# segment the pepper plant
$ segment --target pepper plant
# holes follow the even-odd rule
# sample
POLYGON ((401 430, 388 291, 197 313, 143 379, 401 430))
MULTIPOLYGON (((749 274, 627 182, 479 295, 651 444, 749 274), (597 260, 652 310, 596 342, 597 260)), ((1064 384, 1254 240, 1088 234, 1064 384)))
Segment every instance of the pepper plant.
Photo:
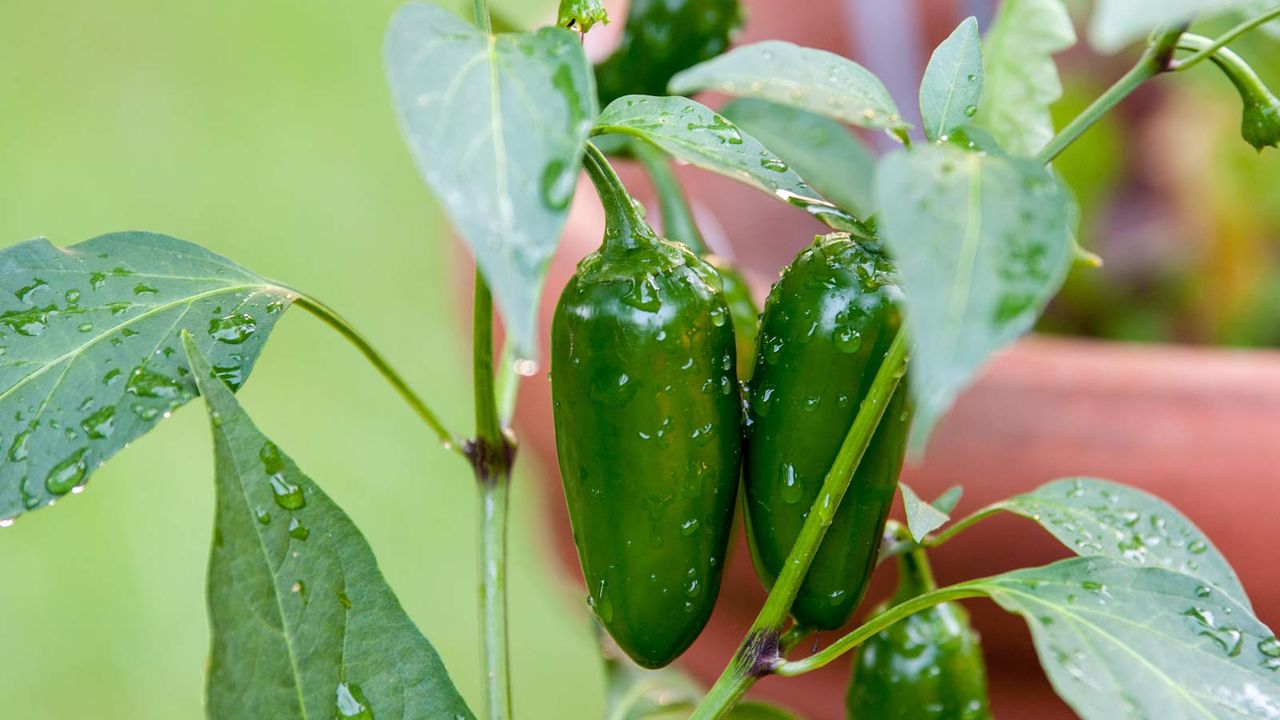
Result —
POLYGON ((930 430, 989 357, 1031 328, 1073 264, 1100 261, 1075 244, 1076 207, 1051 162, 1105 113, 1147 80, 1212 63, 1241 93, 1243 138, 1259 149, 1280 143, 1280 102, 1229 43, 1280 16, 1280 8, 1242 0, 1098 0, 1088 34, 1097 49, 1112 52, 1147 37, 1135 65, 1080 115, 1056 131, 1047 111, 1060 92, 1053 56, 1076 42, 1060 0, 1006 0, 985 35, 970 17, 935 50, 920 85, 921 128, 911 127, 881 83, 865 68, 834 54, 773 40, 729 49, 742 12, 736 0, 633 1, 619 50, 593 69, 576 35, 608 20, 598 1, 566 0, 553 27, 495 34, 485 0, 475 0, 474 25, 437 6, 411 2, 392 18, 384 53, 392 98, 418 169, 476 261, 473 342, 474 430, 450 429, 357 330, 315 297, 171 236, 117 232, 62 249, 38 238, 0 252, 0 526, 80 492, 96 467, 199 394, 213 430, 217 502, 208 579, 211 636, 206 705, 211 718, 474 718, 437 654, 401 608, 357 527, 235 401, 280 316, 297 304, 354 344, 413 409, 445 450, 473 468, 479 492, 484 718, 511 718, 505 596, 508 491, 518 446, 510 426, 519 378, 537 373, 536 305, 583 167, 605 206, 604 238, 561 295, 549 339, 560 471, 607 671, 609 718, 789 718, 787 710, 741 700, 760 677, 802 675, 851 652, 859 654, 846 698, 851 718, 989 718, 981 650, 958 600, 984 597, 1026 620, 1053 688, 1083 717, 1280 718, 1280 640, 1260 621, 1228 561, 1183 514, 1147 493, 1096 478, 1063 478, 951 521, 959 489, 928 503, 896 480, 905 458, 925 454, 930 430), (673 159, 733 178, 817 218, 832 229, 795 258, 758 313, 739 273, 708 252, 669 164, 673 159), (739 497, 753 558, 769 596, 718 680, 705 691, 669 666, 700 633, 714 605, 739 497), (938 588, 925 553, 998 512, 1035 521, 1078 557, 938 588), (843 627, 859 608, 872 570, 896 557, 900 587, 865 623, 819 651, 796 653, 809 633, 843 627), (639 160, 656 187, 665 237, 656 233, 613 169, 610 158, 639 160), (1214 38, 1190 33, 1195 16, 1230 12, 1243 20, 1214 38), (846 126, 884 133, 898 145, 877 159, 846 126), (686 96, 704 89, 733 97, 719 113, 686 96), (896 491, 904 497, 905 524, 887 518, 896 491), (495 353, 496 319, 505 326, 505 346, 495 353))

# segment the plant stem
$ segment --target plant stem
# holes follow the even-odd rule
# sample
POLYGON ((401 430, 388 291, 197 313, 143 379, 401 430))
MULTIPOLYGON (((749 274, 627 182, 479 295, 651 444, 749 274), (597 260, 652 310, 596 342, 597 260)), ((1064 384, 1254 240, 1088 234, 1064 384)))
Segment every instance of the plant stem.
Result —
POLYGON ((475 400, 476 436, 466 447, 481 492, 480 515, 480 595, 486 704, 489 720, 504 720, 511 717, 506 594, 506 568, 508 495, 511 467, 514 451, 500 427, 494 382, 493 353, 493 312, 491 292, 478 269, 475 278, 473 340, 473 380, 475 400))
POLYGON ((760 612, 731 661, 689 720, 708 720, 723 717, 758 678, 773 671, 780 661, 778 653, 781 631, 803 580, 844 496, 853 475, 864 454, 892 396, 905 373, 908 353, 907 333, 900 330, 889 349, 831 467, 826 475, 821 489, 780 572, 760 612))
POLYGON ((943 544, 964 530, 1004 509, 1003 502, 997 502, 980 509, 951 525, 941 532, 925 538, 922 544, 926 547, 937 547, 943 544))
POLYGON ((906 617, 943 602, 982 596, 986 594, 963 584, 932 591, 906 601, 887 610, 819 652, 800 660, 783 662, 772 669, 775 674, 788 677, 799 675, 823 667, 864 642, 869 638, 906 617))
POLYGON ((473 5, 473 12, 477 26, 490 36, 493 32, 492 23, 487 0, 474 0, 473 5))
POLYGON ((353 345, 374 367, 420 418, 437 436, 442 446, 465 457, 462 444, 453 433, 448 430, 439 418, 422 399, 410 388, 405 380, 392 368, 388 362, 354 327, 331 308, 313 297, 299 293, 296 300, 297 304, 335 330, 353 345))
POLYGON ((1235 26, 1208 44, 1198 49, 1191 55, 1172 64, 1171 71, 1182 71, 1190 68, 1208 58, 1231 42, 1255 28, 1269 21, 1280 17, 1280 5, 1262 14, 1245 21, 1235 26))
POLYGON ((657 242, 657 238, 645 220, 639 208, 601 151, 592 142, 587 142, 583 165, 599 196, 605 213, 605 232, 603 247, 605 251, 635 249, 645 242, 657 242))
POLYGON ((1171 69, 1171 59, 1178 39, 1188 26, 1184 23, 1158 32, 1138 61, 1130 70, 1067 125, 1040 151, 1036 158, 1041 163, 1049 163, 1112 108, 1147 80, 1171 69))
POLYGON ((708 254, 705 242, 694 220, 688 201, 671 168, 666 154, 647 141, 636 139, 631 143, 633 153, 643 166, 657 194, 662 218, 663 234, 666 238, 683 243, 700 256, 708 254))

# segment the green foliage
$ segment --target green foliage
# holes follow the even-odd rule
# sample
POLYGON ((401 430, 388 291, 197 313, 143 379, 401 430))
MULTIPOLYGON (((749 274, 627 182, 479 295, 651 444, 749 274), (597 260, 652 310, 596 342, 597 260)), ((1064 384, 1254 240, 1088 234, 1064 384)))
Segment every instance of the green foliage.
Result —
POLYGON ((490 37, 435 5, 412 3, 398 10, 385 39, 384 58, 395 106, 419 169, 462 239, 468 244, 493 293, 520 357, 534 357, 537 299, 575 189, 584 143, 598 109, 591 74, 576 34, 559 28, 490 37))
POLYGON ((984 76, 982 51, 976 18, 969 17, 933 52, 920 87, 919 100, 924 130, 928 139, 936 141, 970 122, 977 112, 983 90, 984 76))
POLYGON ((619 46, 612 55, 595 68, 601 105, 607 105, 626 94, 661 95, 665 93, 668 81, 677 73, 700 62, 714 57, 727 50, 743 19, 743 11, 739 0, 632 0, 628 4, 628 15, 619 46))
POLYGON ((585 35, 597 24, 608 24, 609 20, 607 12, 601 0, 561 0, 557 17, 557 26, 577 30, 585 35))
POLYGON ((743 132, 725 118, 697 102, 681 97, 626 96, 615 101, 604 110, 597 121, 594 134, 619 134, 639 138, 654 144, 669 154, 695 165, 750 185, 781 200, 806 210, 836 229, 864 232, 859 221, 823 199, 791 168, 753 137, 743 132))
POLYGON ((1092 45, 1101 52, 1113 53, 1146 36, 1157 27, 1165 24, 1188 20, 1195 16, 1202 18, 1211 16, 1248 5, 1251 0, 1096 0, 1089 28, 1089 38, 1092 45))
POLYGON ((988 131, 1005 150, 1014 155, 1031 157, 1041 150, 1053 135, 1054 128, 1049 106, 1062 97, 1062 87, 1052 55, 1075 45, 1076 38, 1070 17, 1061 0, 1004 0, 985 41, 985 102, 975 117, 975 125, 988 131))
POLYGON ((221 377, 235 388, 245 381, 277 319, 297 295, 205 249, 164 235, 130 232, 105 235, 62 250, 40 238, 0 250, 0 413, 6 420, 0 432, 0 519, 9 519, 79 491, 102 462, 196 395, 176 336, 183 330, 191 331, 221 377))
POLYGON ((337 717, 364 719, 472 718, 435 651, 414 626, 383 579, 369 545, 349 518, 273 443, 256 428, 199 349, 191 333, 183 331, 182 344, 196 384, 205 399, 213 434, 216 465, 217 508, 209 572, 209 606, 212 640, 207 696, 208 714, 212 719, 337 717))
POLYGON ((1213 584, 1246 608, 1251 605, 1239 580, 1227 561, 1206 536, 1180 512, 1155 496, 1132 487, 1094 478, 1065 478, 1048 483, 1029 493, 1013 497, 997 503, 996 507, 1034 520, 1072 551, 1082 555, 1104 557, 1130 565, 1158 567, 1191 575, 1213 584))
POLYGON ((836 54, 780 41, 766 41, 734 49, 724 55, 691 68, 672 78, 669 88, 672 92, 685 93, 703 90, 715 90, 732 96, 762 99, 805 110, 858 126, 904 133, 910 126, 905 122, 881 81, 862 66, 836 54))
POLYGON ((841 209, 860 217, 869 217, 874 211, 871 185, 876 160, 867 147, 838 122, 811 112, 772 102, 745 98, 731 100, 719 112, 744 131, 757 139, 800 175, 808 184, 841 209))
POLYGON ((1118 715, 1138 717, 1270 718, 1280 716, 1280 640, 1244 606, 1218 588, 1192 576, 1159 568, 1138 568, 1100 557, 1067 559, 1044 567, 1025 569, 961 584, 991 597, 1006 610, 1023 616, 1030 627, 1041 662, 1057 692, 1085 720, 1110 720, 1118 715))
POLYGON ((969 153, 944 144, 893 153, 882 160, 876 176, 876 199, 881 211, 880 228, 902 274, 908 322, 914 345, 910 386, 917 403, 912 445, 916 452, 922 450, 931 429, 988 357, 1029 330, 1064 278, 1072 260, 1074 207, 1059 179, 1038 163, 994 154, 969 153))
POLYGON ((959 492, 944 496, 933 503, 926 503, 905 483, 899 483, 909 530, 914 541, 919 542, 930 533, 946 524, 950 520, 948 504, 952 505, 959 500, 959 492))

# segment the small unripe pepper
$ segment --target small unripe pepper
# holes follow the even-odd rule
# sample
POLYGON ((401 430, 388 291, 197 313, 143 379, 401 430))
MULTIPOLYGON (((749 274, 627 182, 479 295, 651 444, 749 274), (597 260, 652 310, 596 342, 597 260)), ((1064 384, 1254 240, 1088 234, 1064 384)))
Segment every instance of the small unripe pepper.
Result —
POLYGON ((733 513, 739 474, 741 408, 736 377, 733 326, 716 271, 687 248, 658 238, 597 149, 590 145, 585 163, 606 208, 606 227, 603 247, 583 260, 561 296, 553 318, 551 345, 552 397, 559 464, 575 540, 594 612, 620 647, 641 666, 653 668, 668 664, 688 647, 704 627, 717 597, 733 513))
MULTIPOLYGON (((748 395, 748 414, 743 464, 746 525, 756 571, 767 587, 776 579, 888 349, 901 326, 901 294, 891 262, 842 234, 820 237, 794 260, 770 293, 763 314, 748 395)), ((847 622, 865 592, 901 469, 909 427, 909 398, 905 383, 894 393, 807 572, 791 611, 800 624, 816 629, 835 629, 847 622)))
MULTIPOLYGON (((858 650, 846 701, 849 720, 991 720, 986 688, 986 673, 978 635, 970 625, 967 612, 958 603, 946 602, 907 617, 869 639, 858 650)), ((931 571, 922 549, 898 557, 898 589, 885 606, 872 613, 872 617, 935 588, 931 571)))

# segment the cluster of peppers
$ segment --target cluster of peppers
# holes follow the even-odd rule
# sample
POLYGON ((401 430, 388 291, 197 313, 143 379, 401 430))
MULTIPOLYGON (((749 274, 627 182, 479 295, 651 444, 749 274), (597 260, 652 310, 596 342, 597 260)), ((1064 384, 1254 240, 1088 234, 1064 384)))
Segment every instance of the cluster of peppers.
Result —
MULTIPOLYGON (((572 526, 592 609, 623 651, 644 667, 662 667, 677 658, 699 636, 715 605, 740 487, 748 540, 757 574, 768 588, 781 570, 837 452, 901 323, 901 294, 890 259, 842 234, 823 236, 802 251, 771 290, 762 315, 757 316, 740 274, 711 257, 698 256, 705 249, 679 192, 662 192, 664 226, 683 243, 659 238, 601 153, 590 145, 585 163, 605 207, 606 227, 602 247, 582 261, 560 298, 553 320, 551 370, 557 450, 572 526)), ((943 606, 888 629, 860 655, 858 690, 849 696, 851 717, 888 717, 874 707, 919 708, 919 713, 895 716, 986 718, 985 688, 976 638, 959 607, 943 606), (965 714, 954 714, 948 691, 964 697, 965 714), (976 666, 976 679, 952 670, 976 666)), ((795 599, 792 615, 801 628, 832 630, 847 624, 862 599, 876 561, 903 461, 911 414, 909 394, 902 386, 895 393, 795 599)), ((640 145, 632 149, 659 188, 675 182, 664 160, 640 145)), ((922 587, 905 565, 897 603, 922 587)))
MULTIPOLYGON (((759 314, 742 275, 708 251, 664 155, 640 140, 612 149, 641 161, 660 199, 665 239, 658 237, 599 150, 589 145, 584 163, 606 210, 605 236, 601 248, 584 259, 561 295, 552 323, 551 372, 557 451, 573 532, 593 612, 621 649, 644 668, 665 667, 687 649, 703 629, 715 604, 739 496, 753 562, 763 584, 770 588, 782 567, 903 318, 894 265, 882 253, 841 234, 819 237, 788 266, 759 314)), ((848 705, 851 718, 988 718, 981 653, 961 607, 945 604, 896 624, 869 642, 860 654, 848 705)), ((798 627, 830 631, 846 625, 861 601, 875 565, 903 459, 912 413, 906 384, 895 392, 791 607, 798 627)), ((632 3, 622 47, 596 69, 603 101, 631 92, 661 93, 672 73, 724 51, 742 16, 737 0, 668 0, 632 3)), ((932 582, 920 551, 899 561, 900 588, 890 603, 902 602, 932 582)))

